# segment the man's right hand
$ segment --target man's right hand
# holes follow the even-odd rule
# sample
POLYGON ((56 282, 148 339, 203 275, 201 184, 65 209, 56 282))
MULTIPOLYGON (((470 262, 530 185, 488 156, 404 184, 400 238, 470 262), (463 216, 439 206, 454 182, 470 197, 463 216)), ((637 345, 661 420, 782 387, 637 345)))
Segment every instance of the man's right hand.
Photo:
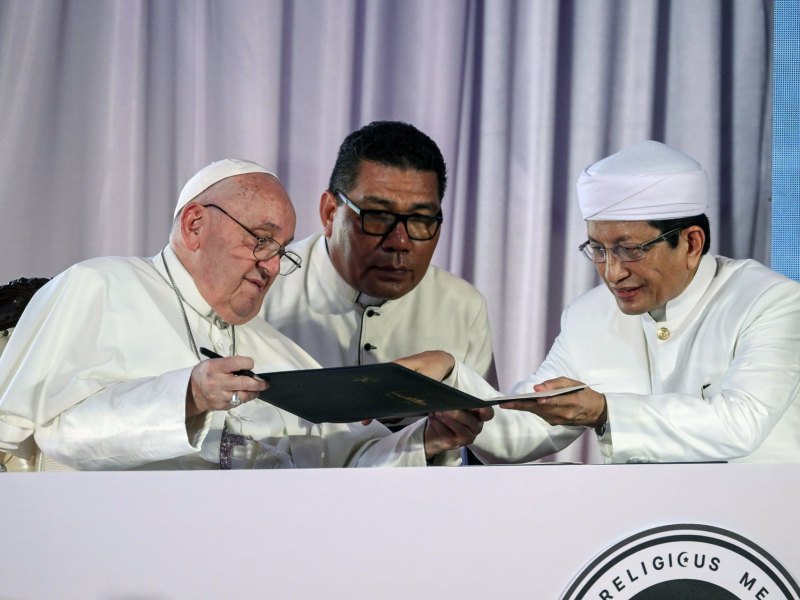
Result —
MULTIPOLYGON (((436 380, 441 381, 449 376, 455 366, 455 358, 447 352, 441 351, 426 351, 411 356, 395 360, 394 362, 409 369, 436 380)), ((391 424, 391 419, 380 419, 380 423, 391 424)), ((372 419, 362 421, 363 426, 369 425, 372 421, 372 419)))
POLYGON ((186 417, 188 418, 210 410, 227 410, 232 408, 230 402, 235 391, 242 404, 257 397, 258 393, 268 388, 268 383, 259 381, 244 375, 232 375, 236 371, 253 369, 255 363, 251 358, 243 356, 234 356, 230 357, 205 360, 196 365, 192 371, 186 398, 186 417))
POLYGON ((428 351, 396 360, 394 362, 428 377, 436 380, 441 381, 450 375, 455 365, 455 360, 453 356, 446 352, 442 351, 428 351))

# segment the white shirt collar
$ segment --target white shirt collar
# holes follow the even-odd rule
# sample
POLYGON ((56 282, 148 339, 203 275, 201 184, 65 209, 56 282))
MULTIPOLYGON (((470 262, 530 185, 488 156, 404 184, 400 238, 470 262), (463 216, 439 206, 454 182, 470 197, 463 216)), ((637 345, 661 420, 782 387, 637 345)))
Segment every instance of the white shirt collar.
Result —
POLYGON ((170 273, 185 305, 193 310, 206 319, 213 320, 216 316, 215 312, 207 301, 202 296, 189 272, 188 272, 170 246, 168 245, 157 255, 152 259, 155 267, 171 287, 169 276, 162 260, 162 254, 169 268, 170 273))
POLYGON ((707 290, 716 274, 717 266, 716 260, 711 254, 706 254, 702 258, 693 278, 685 290, 677 297, 667 303, 664 309, 646 314, 655 322, 666 322, 683 316, 695 307, 707 290))

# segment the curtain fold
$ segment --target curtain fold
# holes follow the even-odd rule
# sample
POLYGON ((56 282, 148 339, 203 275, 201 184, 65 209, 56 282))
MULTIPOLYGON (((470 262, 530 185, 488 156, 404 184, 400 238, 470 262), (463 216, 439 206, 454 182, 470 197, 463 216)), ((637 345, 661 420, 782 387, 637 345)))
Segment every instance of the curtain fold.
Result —
MULTIPOLYGON (((712 251, 769 262, 772 3, 767 0, 437 0, 303 0, 176 1, 116 0, 4 0, 0 5, 0 201, 4 226, 0 241, 0 282, 23 276, 52 276, 76 262, 100 255, 152 255, 165 243, 176 198, 184 182, 202 166, 224 157, 249 158, 278 171, 298 210, 298 239, 319 229, 318 205, 341 141, 349 132, 375 119, 408 120, 436 140, 445 155, 451 180, 443 203, 445 222, 434 262, 473 282, 488 300, 502 390, 507 390, 539 365, 559 329, 560 312, 570 301, 599 282, 591 265, 576 250, 586 237, 573 186, 583 167, 647 137, 660 140, 693 156, 708 170, 711 182, 712 251)), ((597 461, 589 436, 558 459, 597 461)))

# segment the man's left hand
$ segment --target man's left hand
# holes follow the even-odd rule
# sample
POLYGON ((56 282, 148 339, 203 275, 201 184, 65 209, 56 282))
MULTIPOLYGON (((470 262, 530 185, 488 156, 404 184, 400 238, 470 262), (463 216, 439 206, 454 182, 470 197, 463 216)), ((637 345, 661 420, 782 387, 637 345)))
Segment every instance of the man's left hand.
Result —
MULTIPOLYGON (((605 396, 588 388, 579 391, 558 396, 527 400, 510 402, 499 405, 503 408, 530 412, 537 415, 551 425, 583 426, 597 428, 604 424, 607 418, 607 409, 605 396)), ((584 385, 583 383, 564 377, 560 377, 533 386, 536 392, 555 390, 562 388, 584 385)))
POLYGON ((488 407, 469 410, 446 411, 429 414, 424 434, 424 441, 426 458, 429 459, 443 451, 460 448, 473 442, 482 429, 483 423, 492 419, 494 415, 493 407, 488 407))

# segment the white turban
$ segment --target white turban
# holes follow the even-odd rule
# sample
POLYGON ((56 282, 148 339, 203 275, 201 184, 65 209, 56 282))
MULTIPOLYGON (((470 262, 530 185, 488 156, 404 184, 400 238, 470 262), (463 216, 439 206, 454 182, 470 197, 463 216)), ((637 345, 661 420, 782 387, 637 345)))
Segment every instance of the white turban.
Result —
POLYGON ((180 194, 174 214, 176 217, 181 209, 209 187, 222 180, 232 176, 254 173, 263 173, 278 179, 276 175, 254 162, 236 159, 224 159, 219 161, 212 163, 194 175, 186 184, 180 194))
POLYGON ((588 167, 580 176, 577 183, 578 200, 584 220, 634 221, 674 219, 704 214, 708 207, 708 176, 699 163, 690 157, 662 143, 648 140, 637 143, 588 167))

